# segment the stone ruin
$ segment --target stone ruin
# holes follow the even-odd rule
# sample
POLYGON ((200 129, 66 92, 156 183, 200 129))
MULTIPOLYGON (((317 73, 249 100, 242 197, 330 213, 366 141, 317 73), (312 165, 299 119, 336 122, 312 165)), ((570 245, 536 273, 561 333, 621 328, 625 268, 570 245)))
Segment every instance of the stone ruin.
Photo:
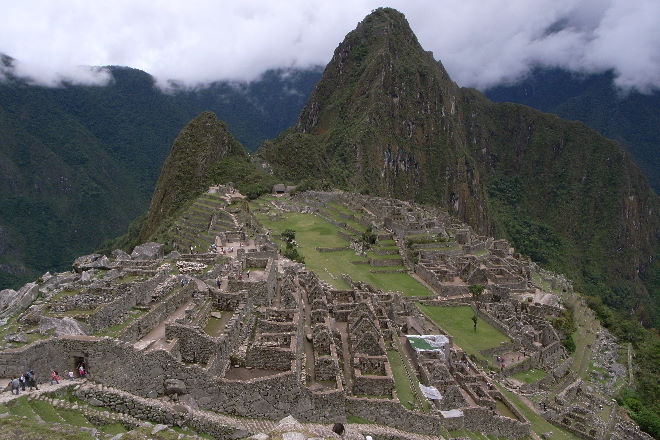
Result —
MULTIPOLYGON (((478 316, 509 337, 511 342, 482 353, 486 357, 507 359, 497 374, 504 377, 535 367, 551 371, 567 359, 558 334, 546 318, 560 315, 563 305, 553 293, 540 291, 530 276, 539 269, 516 257, 508 242, 481 237, 440 211, 428 211, 407 202, 340 193, 303 193, 295 203, 279 198, 279 206, 306 206, 309 213, 333 199, 365 214, 352 220, 390 231, 385 235, 418 256, 417 262, 405 262, 433 290, 433 297, 406 298, 396 292, 385 292, 345 277, 350 289, 337 289, 320 280, 315 273, 278 255, 277 247, 266 233, 249 236, 239 228, 217 233, 215 252, 165 254, 163 244, 149 243, 136 247, 130 255, 118 250, 110 256, 90 255, 75 260, 72 273, 48 274, 18 290, 0 293, 0 317, 11 331, 0 354, 0 376, 9 377, 33 367, 39 377, 48 377, 50 369, 73 370, 82 362, 95 382, 142 398, 163 399, 195 408, 249 418, 280 419, 290 415, 304 422, 344 422, 348 414, 404 430, 438 437, 440 432, 464 429, 507 438, 525 438, 531 430, 524 416, 495 386, 482 365, 452 344, 452 337, 421 314, 414 302, 437 305, 470 305, 478 316), (396 390, 392 359, 400 359, 410 383, 422 385, 411 402, 401 402, 396 390), (415 350, 405 335, 433 335, 444 344, 441 350, 415 350), (474 283, 486 287, 478 302, 467 290, 474 283), (499 415, 497 405, 507 406, 510 415, 499 415), (426 244, 409 237, 432 237, 426 244)), ((569 426, 594 426, 594 421, 581 411, 555 411, 552 419, 568 425, 561 418, 578 418, 569 426)), ((580 384, 566 390, 566 402, 583 390, 580 384)), ((571 286, 561 279, 556 284, 567 291, 571 286)), ((549 375, 559 381, 564 377, 557 372, 549 375)), ((102 392, 94 391, 94 399, 102 399, 102 392)))

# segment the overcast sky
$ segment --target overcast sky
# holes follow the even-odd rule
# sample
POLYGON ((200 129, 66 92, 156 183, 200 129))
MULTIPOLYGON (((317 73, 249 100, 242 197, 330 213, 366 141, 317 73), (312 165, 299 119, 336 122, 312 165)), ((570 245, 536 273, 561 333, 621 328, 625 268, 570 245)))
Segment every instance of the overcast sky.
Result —
POLYGON ((104 75, 78 66, 124 65, 147 71, 163 83, 168 79, 175 79, 192 86, 216 80, 251 80, 268 68, 326 65, 339 41, 371 10, 380 6, 391 6, 404 13, 423 47, 432 51, 459 85, 482 88, 520 78, 534 65, 558 66, 581 72, 592 72, 614 69, 619 87, 648 91, 660 89, 660 0, 405 0, 382 2, 367 0, 233 0, 203 0, 167 1, 115 0, 103 2, 84 0, 53 1, 49 0, 4 0, 0 17, 0 52, 18 59, 17 72, 43 84, 56 84, 63 78, 84 82, 103 80, 104 75))

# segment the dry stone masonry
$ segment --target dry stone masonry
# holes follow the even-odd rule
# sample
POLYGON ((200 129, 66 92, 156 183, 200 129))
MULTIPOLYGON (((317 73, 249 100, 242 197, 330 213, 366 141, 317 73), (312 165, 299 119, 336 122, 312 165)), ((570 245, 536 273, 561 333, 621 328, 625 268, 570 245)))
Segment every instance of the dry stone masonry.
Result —
MULTIPOLYGON (((550 320, 562 316, 565 296, 573 294, 570 282, 519 257, 506 241, 480 236, 443 212, 400 201, 338 192, 305 192, 294 196, 282 195, 272 202, 271 217, 292 211, 316 215, 340 227, 340 234, 357 243, 355 223, 378 230, 378 239, 396 243, 370 259, 371 271, 387 270, 387 265, 400 267, 422 280, 433 294, 426 297, 407 297, 398 292, 383 291, 344 275, 349 289, 336 289, 303 266, 280 256, 270 236, 241 221, 229 207, 238 194, 231 187, 217 186, 206 196, 210 214, 203 233, 215 235, 207 253, 176 243, 146 243, 135 248, 130 255, 117 249, 110 257, 96 254, 76 258, 71 273, 47 274, 17 291, 0 291, 0 315, 3 325, 0 377, 13 377, 32 367, 40 378, 48 378, 51 368, 65 373, 83 365, 96 385, 80 388, 78 397, 135 417, 171 425, 184 425, 220 438, 252 437, 266 439, 296 432, 315 438, 308 426, 288 418, 261 431, 256 424, 243 431, 209 415, 188 416, 197 412, 271 421, 292 416, 302 422, 326 423, 345 422, 350 415, 376 423, 368 429, 384 438, 420 438, 449 436, 449 431, 465 430, 512 439, 529 437, 532 428, 522 413, 494 383, 499 381, 518 393, 561 388, 545 406, 544 418, 585 438, 643 438, 614 409, 605 423, 593 414, 613 404, 589 399, 591 385, 570 376, 570 360, 550 320), (452 335, 425 317, 415 303, 472 307, 475 314, 508 337, 509 342, 482 352, 480 361, 454 345, 452 335), (413 386, 414 401, 401 401, 393 361, 403 366, 404 380, 413 386), (526 385, 507 378, 535 367, 548 373, 542 380, 526 385), (357 214, 331 212, 333 203, 357 214), (469 291, 472 285, 484 286, 478 297, 469 291)), ((591 373, 595 380, 612 385, 628 371, 616 359, 617 344, 607 333, 599 333, 596 343, 604 355, 594 362, 604 367, 591 373)), ((195 231, 184 222, 173 226, 188 236, 195 231)), ((346 251, 346 246, 319 252, 346 251)))

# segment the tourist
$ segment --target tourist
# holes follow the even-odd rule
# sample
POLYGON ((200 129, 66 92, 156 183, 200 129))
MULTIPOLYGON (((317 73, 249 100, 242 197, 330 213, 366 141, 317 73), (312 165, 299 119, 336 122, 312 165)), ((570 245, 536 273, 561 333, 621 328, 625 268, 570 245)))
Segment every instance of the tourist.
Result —
POLYGON ((75 380, 74 373, 73 371, 69 371, 68 374, 69 380, 71 381, 75 380))
POLYGON ((249 280, 250 274, 250 270, 247 270, 246 275, 247 273, 247 277, 249 280))
POLYGON ((84 367, 82 363, 78 366, 78 371, 80 378, 84 378, 86 373, 84 367))
POLYGON ((15 378, 10 382, 12 394, 14 394, 18 395, 20 392, 20 382, 18 378, 15 378), (15 394, 14 392, 15 390, 15 394))
POLYGON ((343 435, 345 431, 344 425, 341 423, 335 423, 332 428, 333 432, 339 435, 339 436, 343 436, 343 435))
POLYGON ((52 386, 54 381, 55 382, 58 384, 60 379, 58 374, 57 371, 53 370, 51 370, 51 376, 50 383, 52 386))
POLYGON ((29 381, 30 391, 31 391, 33 387, 37 390, 39 390, 37 383, 36 377, 34 371, 35 370, 29 370, 28 375, 29 373, 29 381))
POLYGON ((22 391, 25 391, 26 389, 26 380, 24 376, 25 375, 21 375, 19 379, 20 384, 22 391))

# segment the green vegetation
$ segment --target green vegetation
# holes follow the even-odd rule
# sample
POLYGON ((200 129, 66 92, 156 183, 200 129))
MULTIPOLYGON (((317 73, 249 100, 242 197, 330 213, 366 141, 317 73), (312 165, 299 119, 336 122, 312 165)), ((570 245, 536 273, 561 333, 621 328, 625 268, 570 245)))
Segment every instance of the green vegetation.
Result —
POLYGON ((485 359, 479 352, 482 350, 495 347, 504 342, 509 342, 508 338, 484 321, 481 322, 475 332, 473 326, 472 317, 474 314, 473 308, 466 306, 449 307, 439 306, 429 306, 418 304, 419 309, 435 323, 451 335, 455 344, 459 346, 467 353, 481 359, 485 359))
POLYGON ((542 379, 547 376, 548 373, 546 371, 534 368, 532 369, 512 375, 513 378, 523 382, 524 383, 532 383, 542 379))
POLYGON ((526 405, 514 394, 499 386, 498 385, 499 390, 508 398, 530 423, 533 431, 539 436, 544 433, 552 431, 553 433, 552 440, 578 440, 578 437, 548 422, 526 405))
MULTIPOLYGON (((105 86, 79 86, 65 83, 58 87, 39 86, 11 76, 0 83, 0 157, 8 184, 0 185, 0 218, 4 246, 0 259, 0 289, 15 288, 47 271, 65 271, 76 257, 90 253, 104 240, 125 233, 128 223, 147 208, 164 161, 178 132, 193 117, 206 110, 215 111, 247 149, 254 150, 267 138, 272 138, 293 124, 305 101, 320 76, 319 70, 270 70, 253 82, 242 84, 219 82, 201 90, 178 89, 173 93, 166 93, 154 86, 154 79, 147 73, 134 69, 113 66, 109 68, 114 80, 105 86)), ((130 248, 135 241, 125 240, 102 248, 130 248)))
POLYGON ((357 255, 351 250, 332 252, 319 252, 316 248, 330 248, 347 247, 349 243, 337 235, 337 227, 316 216, 298 213, 284 213, 275 220, 259 210, 257 204, 253 203, 254 211, 258 220, 275 234, 281 235, 287 229, 294 230, 299 252, 305 256, 305 263, 308 268, 316 272, 320 278, 328 282, 337 288, 344 288, 348 287, 340 274, 348 274, 353 280, 366 282, 379 289, 399 291, 408 296, 428 296, 432 294, 423 285, 406 273, 375 273, 371 272, 374 268, 368 264, 353 264, 359 262, 368 263, 368 258, 357 255))
POLYGON ((419 395, 418 386, 418 381, 416 376, 412 375, 412 382, 409 380, 404 363, 403 354, 395 350, 388 350, 387 353, 388 360, 394 377, 396 394, 401 404, 408 409, 413 409, 413 405, 409 403, 422 400, 423 410, 428 411, 429 407, 428 401, 424 398, 415 397, 419 395), (417 387, 414 391, 412 387, 417 387))

